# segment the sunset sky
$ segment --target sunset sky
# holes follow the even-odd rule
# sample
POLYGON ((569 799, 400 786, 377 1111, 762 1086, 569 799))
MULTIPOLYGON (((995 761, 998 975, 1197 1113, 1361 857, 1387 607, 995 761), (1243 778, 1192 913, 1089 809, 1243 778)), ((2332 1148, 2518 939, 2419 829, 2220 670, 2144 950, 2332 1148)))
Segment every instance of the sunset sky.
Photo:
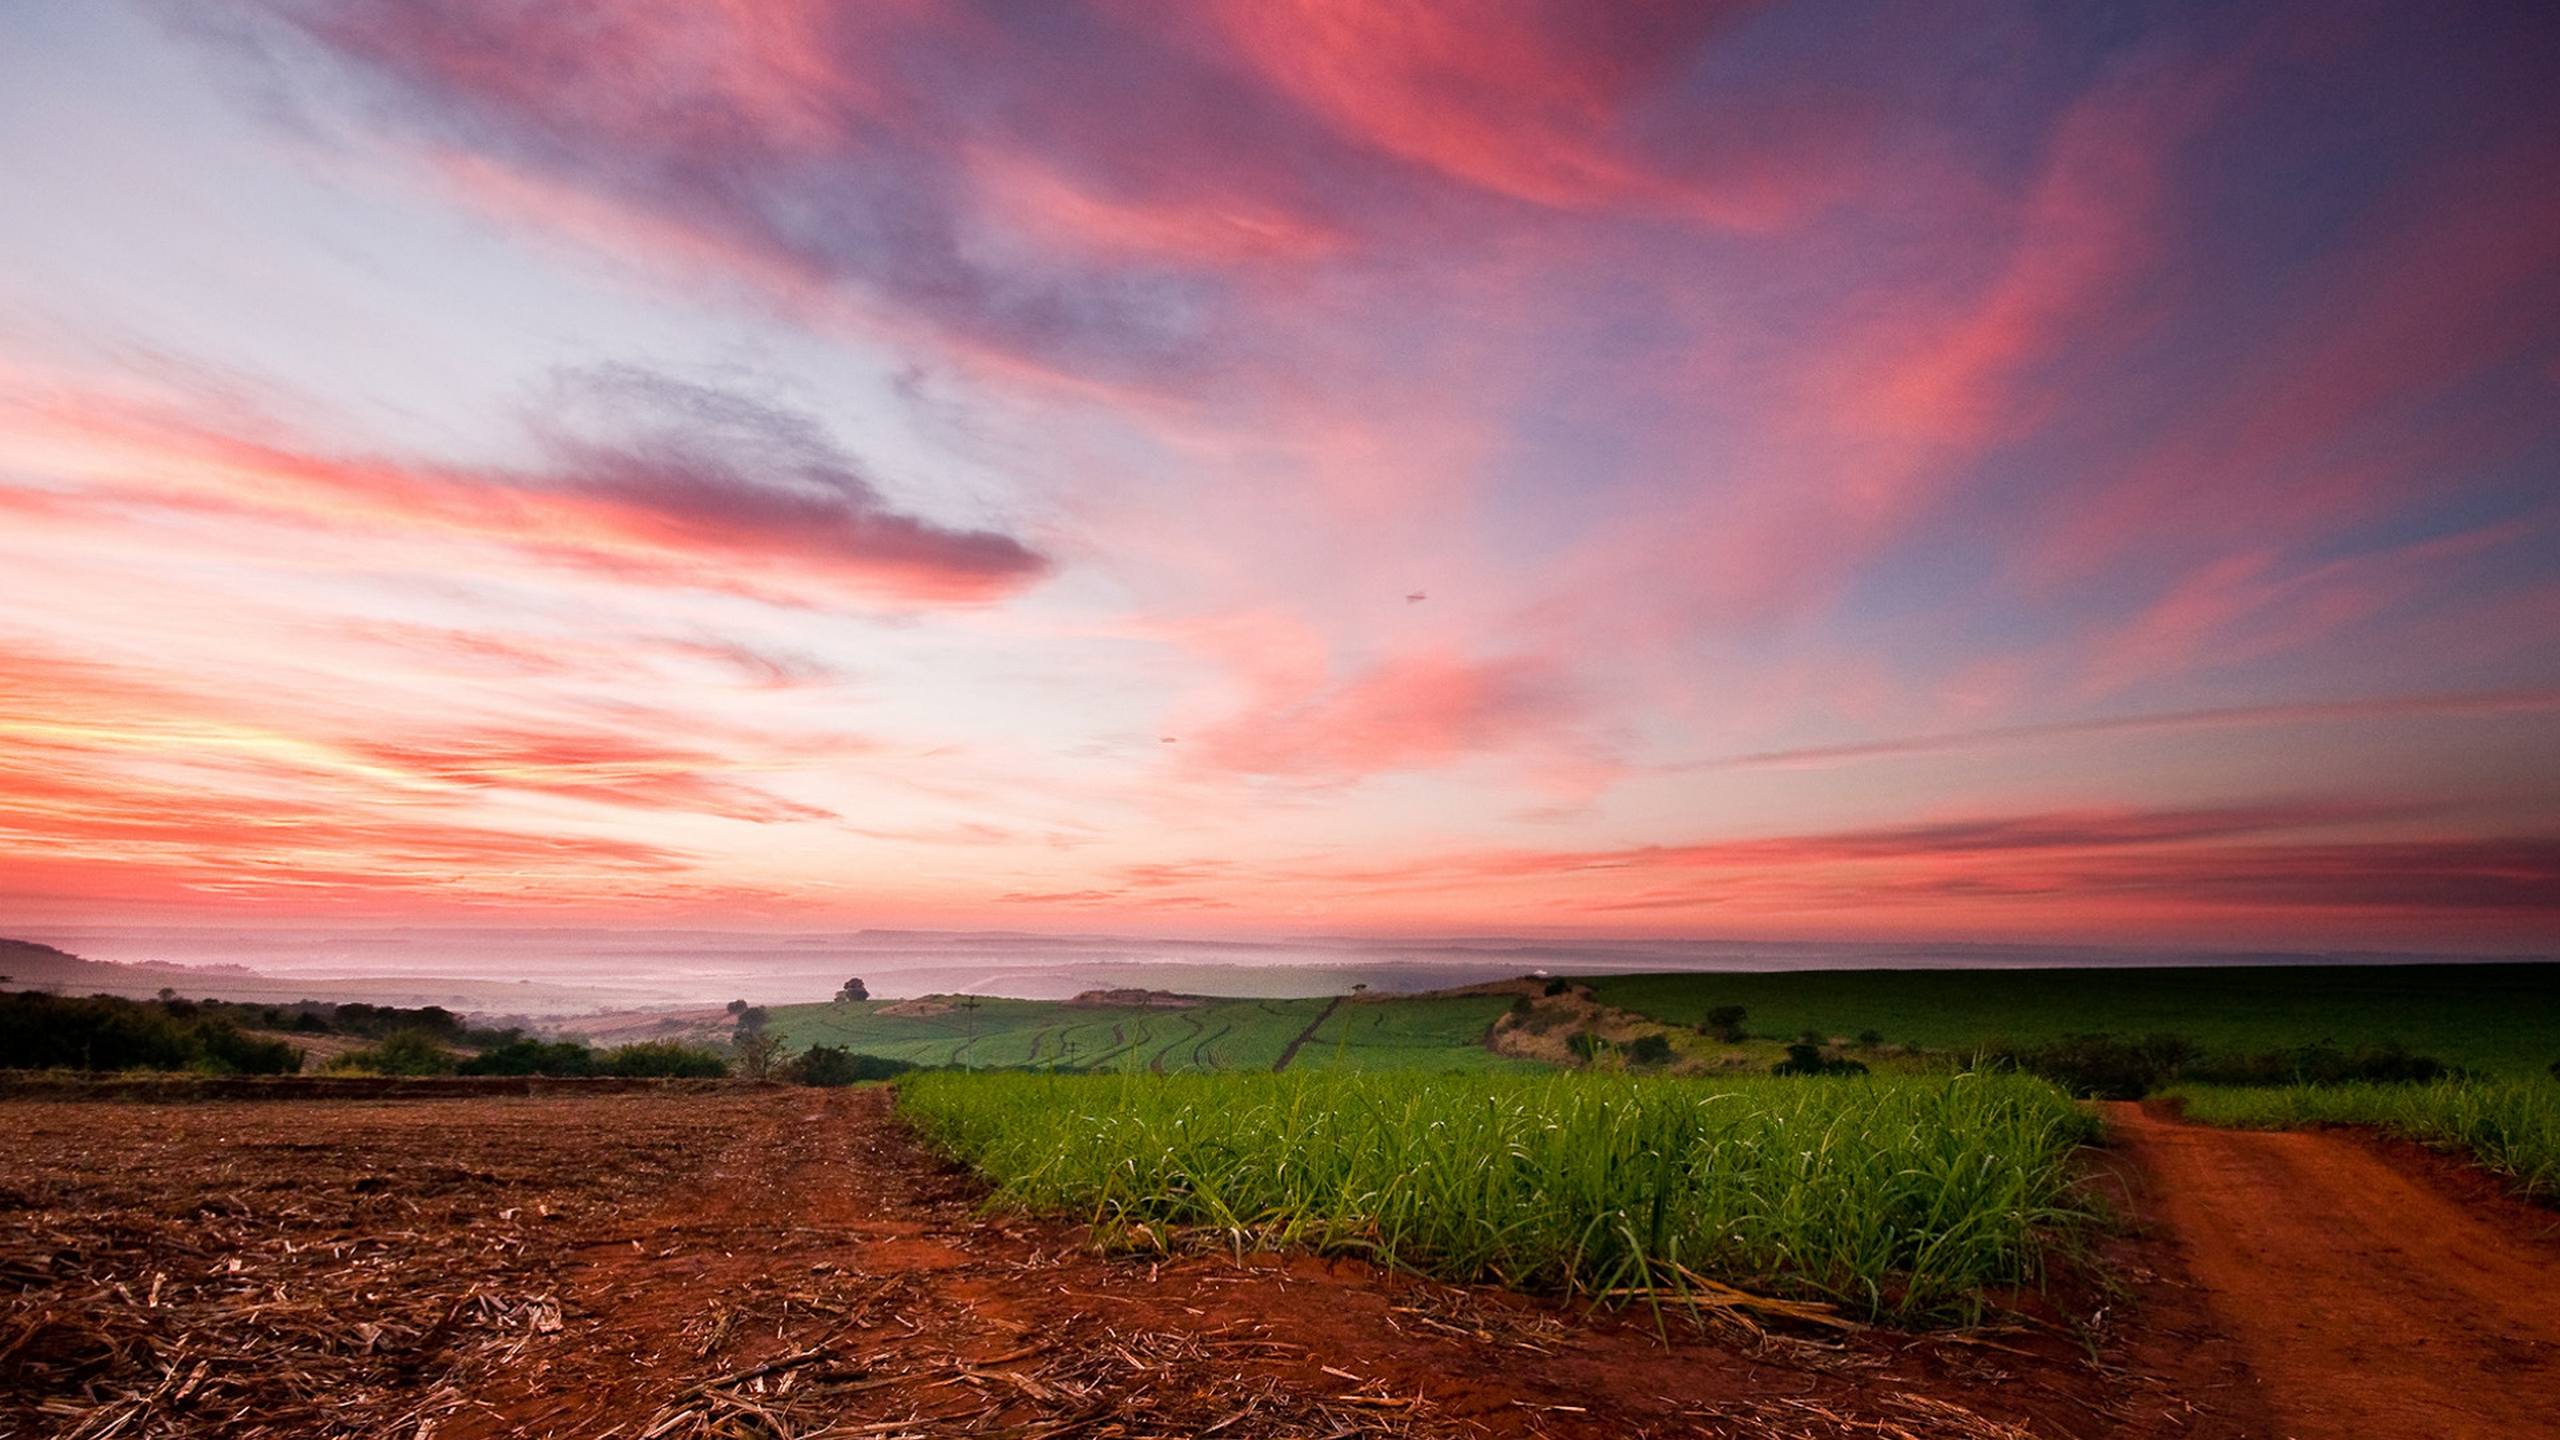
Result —
POLYGON ((2513 951, 2560 949, 2560 31, 2539 5, 1111 3, 19 0, 0 9, 0 925, 116 921, 940 927, 1187 934, 1466 933, 2073 940, 2513 951))

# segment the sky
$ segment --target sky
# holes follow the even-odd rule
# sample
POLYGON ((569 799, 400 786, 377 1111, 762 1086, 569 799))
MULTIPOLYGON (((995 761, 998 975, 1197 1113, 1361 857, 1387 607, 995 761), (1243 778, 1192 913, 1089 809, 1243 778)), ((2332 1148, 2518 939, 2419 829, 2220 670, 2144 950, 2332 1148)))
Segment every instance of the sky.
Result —
POLYGON ((2534 4, 1710 4, 1208 0, 1195 4, 23 0, 0 9, 0 922, 953 928, 1175 934, 1557 934, 2548 950, 2560 945, 2560 57, 2560 22, 2534 4))

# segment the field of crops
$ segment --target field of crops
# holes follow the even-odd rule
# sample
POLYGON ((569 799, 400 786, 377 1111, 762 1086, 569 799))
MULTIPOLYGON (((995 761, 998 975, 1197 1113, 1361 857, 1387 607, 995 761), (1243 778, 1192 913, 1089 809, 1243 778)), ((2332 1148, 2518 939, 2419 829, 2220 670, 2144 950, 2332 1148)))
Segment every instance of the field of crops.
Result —
POLYGON ((1508 996, 1466 995, 1385 998, 1347 1002, 1329 1011, 1298 1052, 1291 1068, 1311 1070, 1395 1070, 1435 1072, 1542 1068, 1493 1053, 1484 1045, 1485 1034, 1510 1003, 1508 996))
POLYGON ((998 1068, 1036 1066, 1119 1070, 1270 1069, 1325 1008, 1325 1000, 1222 1000, 1184 1008, 1072 1005, 987 997, 972 1008, 931 1009, 929 1013, 898 1013, 882 1002, 774 1007, 770 1025, 793 1048, 823 1043, 921 1064, 998 1068))
POLYGON ((2184 1101, 2187 1118, 2210 1124, 2253 1129, 2278 1129, 2325 1124, 2368 1125, 2434 1145, 2467 1150, 2485 1166, 2513 1177, 2530 1194, 2560 1198, 2560 1080, 2544 1078, 2501 1081, 2450 1081, 2420 1085, 2358 1084, 2277 1088, 2179 1087, 2167 1093, 2184 1101))
POLYGON ((2560 1057, 2560 964, 2382 966, 1640 974, 1594 979, 1599 1001, 1674 1023, 1695 1024, 1715 1005, 1743 1004, 1755 1034, 1790 1036, 1809 1029, 1835 1036, 1878 1030, 1888 1042, 1963 1052, 1998 1039, 2029 1044, 2074 1033, 2182 1034, 2212 1053, 2252 1053, 2331 1040, 2349 1048, 2395 1042, 2459 1067, 2496 1075, 2537 1075, 2560 1057))
POLYGON ((774 1007, 770 1024, 792 1049, 823 1043, 926 1065, 983 1068, 1045 1067, 1123 1071, 1272 1070, 1286 1057, 1301 1068, 1452 1070, 1517 1066, 1483 1049, 1483 1034, 1508 1001, 1500 996, 1361 999, 1211 1000, 1185 1006, 1109 1006, 985 998, 973 1008, 855 1003, 774 1007))
POLYGON ((1962 1311, 1981 1287, 2035 1278, 2055 1228, 2072 1218, 2067 1157, 2094 1123, 2050 1086, 2018 1077, 1909 1078, 1884 1081, 1676 1081, 1579 1074, 1092 1076, 935 1074, 901 1082, 903 1109, 934 1143, 983 1170, 1011 1203, 1094 1216, 1109 1232, 1162 1240, 1162 1227, 1206 1227, 1240 1243, 1368 1254, 1455 1278, 1594 1297, 1713 1298, 1719 1285, 1838 1302, 1857 1314, 1913 1319, 1962 1311))

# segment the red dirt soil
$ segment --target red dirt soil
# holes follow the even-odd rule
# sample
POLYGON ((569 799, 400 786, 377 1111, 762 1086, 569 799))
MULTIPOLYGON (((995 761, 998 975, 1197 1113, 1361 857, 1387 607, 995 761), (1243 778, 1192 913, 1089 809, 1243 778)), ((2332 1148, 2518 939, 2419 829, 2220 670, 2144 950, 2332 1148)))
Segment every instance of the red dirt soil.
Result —
POLYGON ((2280 1433, 2295 1440, 2380 1440, 2380 1436, 2462 1440, 2560 1435, 2560 1218, 2507 1197, 2480 1175, 2417 1149, 2336 1131, 2247 1132, 2188 1125, 2132 1105, 2115 1105, 2109 1117, 2112 1133, 2154 1180, 2159 1206, 2221 1329, 2234 1339, 2280 1433))
MULTIPOLYGON (((879 1092, 737 1087, 719 1093, 159 1105, 31 1101, 0 1105, 14 1160, 0 1192, 0 1436, 655 1437, 725 1436, 1320 1437, 1880 1437, 1927 1440, 2467 1434, 2435 1424, 2279 1429, 2252 1372, 2260 1353, 2215 1320, 2222 1298, 2187 1283, 2176 1247, 2139 1234, 2110 1242, 2127 1293, 2069 1302, 2091 1325, 2020 1324, 1958 1336, 1765 1336, 1579 1310, 1337 1262, 1198 1254, 1166 1260, 1094 1254, 1080 1225, 986 1214, 978 1182, 915 1146, 879 1092)), ((2471 1331, 2443 1330, 2429 1361, 2479 1389, 2547 1382, 2542 1353, 2474 1351, 2471 1331)), ((2176 1200, 2128 1171, 2124 1197, 2138 1216, 2176 1200)), ((2532 1416, 2502 1434, 2544 1434, 2532 1416)))

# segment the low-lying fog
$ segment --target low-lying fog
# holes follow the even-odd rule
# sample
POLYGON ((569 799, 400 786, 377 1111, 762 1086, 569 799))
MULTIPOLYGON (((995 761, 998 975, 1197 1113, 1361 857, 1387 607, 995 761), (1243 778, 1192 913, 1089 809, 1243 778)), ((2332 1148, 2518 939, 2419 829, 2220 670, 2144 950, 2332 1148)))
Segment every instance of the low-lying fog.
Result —
MULTIPOLYGON (((1055 1000, 1092 988, 1127 986, 1254 997, 1336 994, 1358 984, 1389 992, 1436 989, 1516 975, 1532 969, 1590 973, 1651 969, 1744 970, 2326 962, 2436 958, 2381 954, 2204 952, 2038 945, 1547 939, 1488 937, 1397 939, 1334 937, 1220 940, 982 932, 862 931, 790 934, 688 930, 616 931, 558 929, 236 929, 102 926, 33 928, 15 937, 54 945, 90 959, 147 965, 234 966, 311 986, 316 999, 339 986, 379 993, 389 981, 434 979, 484 1009, 557 1014, 600 1007, 716 1004, 739 996, 770 1004, 823 1000, 848 976, 861 976, 879 999, 948 991, 1055 1000)), ((231 987, 209 972, 203 985, 177 988, 216 995, 231 987)))

